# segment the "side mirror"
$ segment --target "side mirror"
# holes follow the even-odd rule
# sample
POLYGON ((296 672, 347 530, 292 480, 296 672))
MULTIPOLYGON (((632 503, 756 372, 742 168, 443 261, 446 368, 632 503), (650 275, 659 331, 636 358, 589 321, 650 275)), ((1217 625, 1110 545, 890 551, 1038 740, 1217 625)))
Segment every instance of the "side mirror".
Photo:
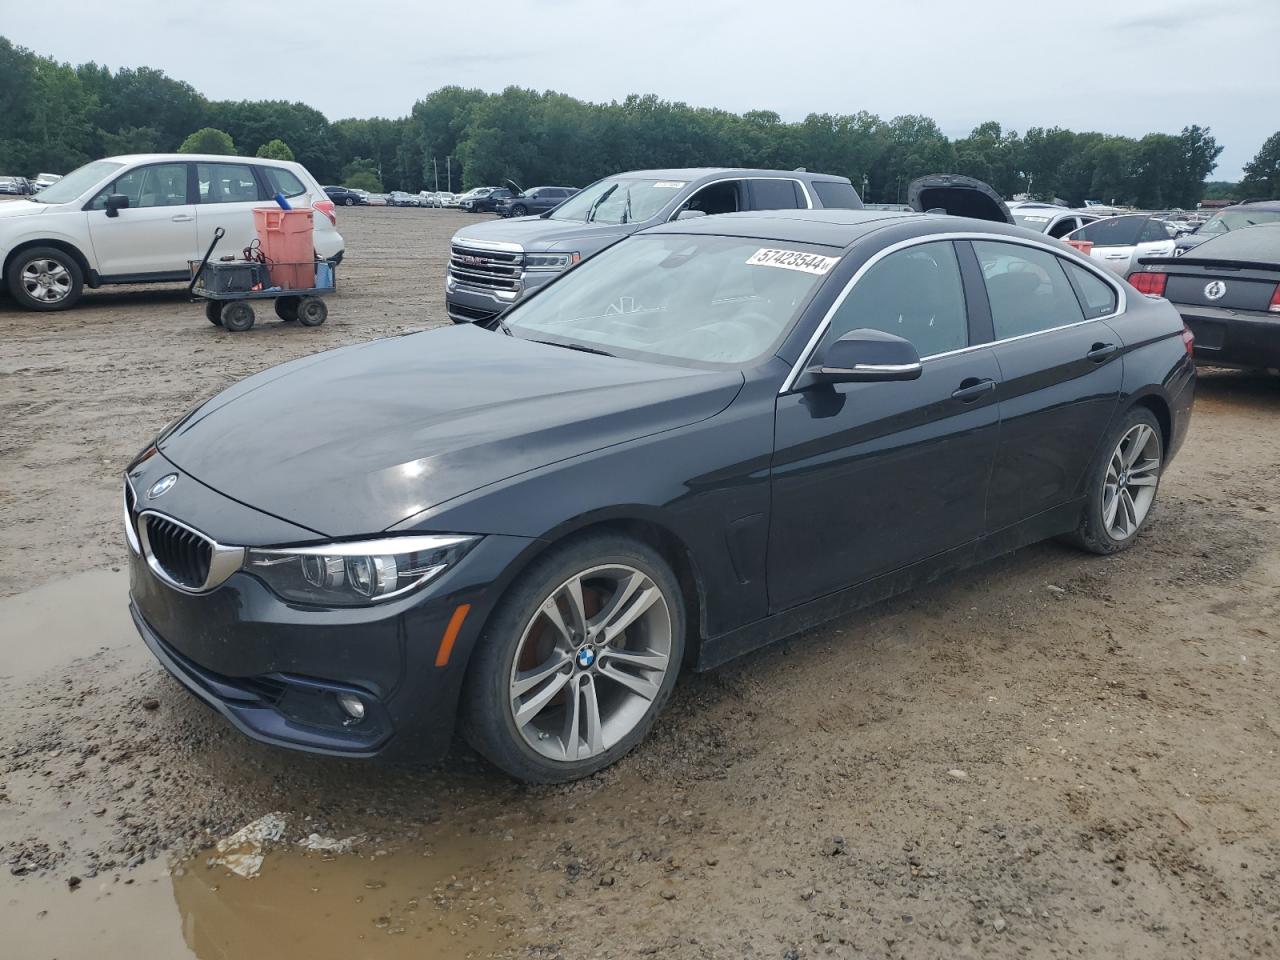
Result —
POLYGON ((119 210, 129 208, 129 196, 121 194, 112 194, 107 197, 104 208, 107 217, 113 218, 119 216, 119 210))
POLYGON ((825 353, 814 366, 810 367, 801 381, 802 385, 916 380, 921 376, 922 366, 917 350, 907 339, 873 329, 855 329, 845 334, 828 347, 825 353))
POLYGON ((701 218, 707 215, 704 211, 687 209, 679 212, 676 218, 678 220, 684 220, 701 218))

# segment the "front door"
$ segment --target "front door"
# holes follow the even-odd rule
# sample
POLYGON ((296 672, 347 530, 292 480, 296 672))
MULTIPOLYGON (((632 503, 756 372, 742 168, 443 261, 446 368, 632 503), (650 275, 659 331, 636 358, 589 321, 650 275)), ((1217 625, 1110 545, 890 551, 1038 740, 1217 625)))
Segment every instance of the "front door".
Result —
POLYGON ((95 197, 86 213, 90 235, 100 275, 106 278, 187 273, 189 260, 196 258, 196 225, 195 208, 188 198, 188 163, 170 162, 136 167, 118 178, 95 197), (112 218, 105 210, 106 198, 114 193, 129 197, 129 205, 112 218))
POLYGON ((994 532, 1076 499, 1080 493, 1084 476, 1117 406, 1122 379, 1121 344, 1114 331, 1101 318, 1116 312, 1116 288, 1087 269, 1043 248, 1001 241, 974 241, 972 245, 981 267, 996 341, 992 348, 1001 370, 1000 406, 1001 428, 987 511, 990 530, 994 532))
POLYGON ((828 345, 853 328, 875 328, 910 339, 923 359, 922 376, 916 381, 830 385, 782 395, 777 400, 768 565, 770 609, 775 612, 864 581, 978 539, 985 529, 984 509, 998 434, 996 390, 1000 370, 990 349, 962 350, 972 343, 956 250, 949 241, 933 241, 900 249, 877 262, 858 279, 836 311, 810 363, 819 361, 828 345))

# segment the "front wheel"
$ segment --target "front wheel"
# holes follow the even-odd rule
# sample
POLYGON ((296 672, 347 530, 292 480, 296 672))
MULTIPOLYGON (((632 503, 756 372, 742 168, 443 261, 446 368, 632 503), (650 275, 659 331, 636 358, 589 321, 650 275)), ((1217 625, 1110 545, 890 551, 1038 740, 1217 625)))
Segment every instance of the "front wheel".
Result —
POLYGON ((344 199, 344 206, 351 206, 355 204, 355 199, 348 197, 344 199))
POLYGON ((318 326, 324 323, 327 318, 327 307, 323 300, 316 297, 304 297, 299 301, 296 311, 296 318, 301 325, 311 327, 318 326))
POLYGON ((1131 546, 1149 516, 1156 497, 1163 466, 1163 454, 1161 428, 1153 413, 1145 407, 1135 407, 1122 417, 1108 435, 1099 457, 1091 467, 1088 479, 1088 497, 1080 526, 1066 538, 1079 547, 1097 554, 1114 554, 1131 546))
POLYGON ((28 309, 43 311, 55 311, 69 308, 80 298, 83 288, 83 273, 76 258, 61 249, 53 247, 34 247, 23 251, 12 259, 6 278, 9 290, 17 302, 28 309))
POLYGON ((539 783, 565 782, 585 777, 615 762, 644 738, 672 691, 685 650, 684 604, 676 577, 659 553, 643 543, 615 535, 588 537, 547 554, 518 579, 497 607, 478 644, 465 681, 462 723, 464 734, 477 751, 516 779, 539 783))

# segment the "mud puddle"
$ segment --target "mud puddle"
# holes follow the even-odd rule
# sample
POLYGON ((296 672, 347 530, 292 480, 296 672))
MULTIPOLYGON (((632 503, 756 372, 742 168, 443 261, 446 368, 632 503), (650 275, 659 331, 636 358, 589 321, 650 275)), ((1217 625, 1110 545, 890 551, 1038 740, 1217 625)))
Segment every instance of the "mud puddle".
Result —
POLYGON ((121 960, 142 957, 209 960, 313 960, 332 957, 432 960, 505 956, 522 927, 496 892, 487 863, 493 853, 474 837, 436 838, 430 843, 381 855, 379 851, 335 855, 288 848, 267 853, 258 876, 247 879, 209 862, 208 852, 168 866, 153 864, 119 876, 85 879, 73 891, 65 881, 44 877, 0 877, 0 930, 4 931, 3 955, 24 960, 121 960))

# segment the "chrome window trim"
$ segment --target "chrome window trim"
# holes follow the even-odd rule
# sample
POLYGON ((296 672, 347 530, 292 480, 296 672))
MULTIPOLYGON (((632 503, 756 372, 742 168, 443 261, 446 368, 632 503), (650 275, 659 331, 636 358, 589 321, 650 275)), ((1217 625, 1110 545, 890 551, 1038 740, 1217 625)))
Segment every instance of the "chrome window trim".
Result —
MULTIPOLYGON (((779 389, 778 395, 790 393, 830 326, 832 319, 858 281, 876 264, 893 253, 915 246, 941 241, 952 242, 960 240, 1001 242, 1036 248, 1061 257, 1074 249, 1051 237, 1049 241, 999 234, 968 232, 948 232, 917 237, 893 243, 871 256, 853 275, 824 315, 779 389)), ((1077 255, 1069 261, 1080 265, 1111 286, 1116 295, 1116 310, 1108 314, 1013 337, 1004 338, 920 358, 922 363, 1043 335, 1076 326, 1108 320, 1125 313, 1126 307, 1126 294, 1119 281, 1105 275, 1082 257, 1077 255)))
POLYGON ((142 554, 153 574, 166 585, 187 595, 198 595, 210 592, 222 583, 243 566, 246 551, 243 547, 222 545, 204 533, 167 514, 153 510, 144 510, 137 514, 139 521, 151 515, 175 525, 201 538, 211 545, 210 567, 205 582, 198 588, 191 588, 172 579, 155 558, 150 548, 147 523, 138 523, 137 528, 142 554))
POLYGON ((805 197, 807 206, 802 209, 814 209, 813 200, 806 183, 799 178, 780 176, 760 176, 738 175, 736 176, 727 176, 701 183, 683 200, 678 201, 674 211, 665 219, 667 223, 674 222, 688 201, 705 188, 725 182, 759 180, 776 181, 788 181, 798 184, 805 197))

